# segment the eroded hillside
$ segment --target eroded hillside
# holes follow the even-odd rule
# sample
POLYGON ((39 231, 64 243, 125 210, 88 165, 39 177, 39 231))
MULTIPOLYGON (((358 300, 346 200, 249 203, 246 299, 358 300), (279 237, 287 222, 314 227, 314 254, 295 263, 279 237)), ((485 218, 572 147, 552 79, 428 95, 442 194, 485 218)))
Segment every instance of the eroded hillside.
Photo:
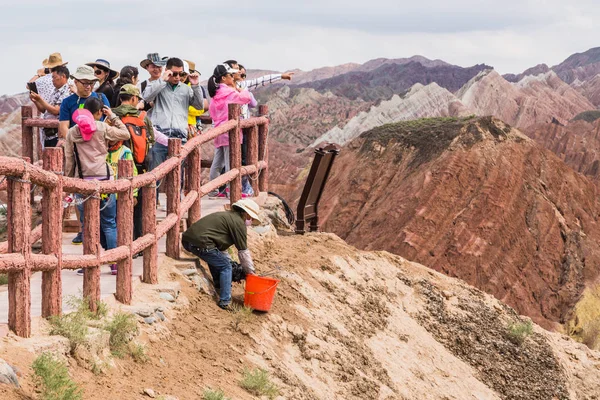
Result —
POLYGON ((336 233, 357 247, 369 250, 386 250, 421 263, 451 276, 456 276, 502 300, 548 328, 566 322, 585 287, 595 282, 600 254, 599 206, 596 187, 588 180, 575 172, 554 155, 500 120, 485 117, 460 119, 427 119, 385 125, 365 133, 345 147, 335 165, 321 207, 324 229, 336 233))
MULTIPOLYGON (((332 234, 308 234, 304 236, 276 236, 272 231, 261 235, 251 234, 250 243, 259 273, 280 265, 280 281, 273 309, 267 314, 256 313, 241 323, 235 315, 219 310, 210 295, 198 291, 180 275, 172 262, 162 263, 161 278, 181 280, 184 289, 178 306, 165 308, 167 323, 145 328, 141 337, 147 344, 148 363, 138 364, 130 360, 116 360, 116 367, 96 375, 71 362, 71 376, 84 387, 84 398, 139 399, 144 388, 153 387, 157 394, 168 394, 180 400, 199 399, 206 387, 221 388, 231 399, 252 399, 238 384, 244 368, 260 367, 269 371, 283 399, 360 399, 451 400, 480 399, 542 400, 595 398, 599 393, 597 382, 600 377, 600 354, 565 337, 534 326, 530 334, 515 336, 510 327, 529 324, 513 310, 492 297, 464 283, 389 253, 358 251, 332 234)), ((0 356, 15 364, 28 377, 31 355, 15 351, 19 346, 0 346, 0 356)), ((11 400, 27 398, 34 391, 27 380, 23 379, 24 389, 18 393, 0 385, 0 394, 11 400)), ((240 301, 242 290, 238 285, 234 289, 234 301, 240 301)))

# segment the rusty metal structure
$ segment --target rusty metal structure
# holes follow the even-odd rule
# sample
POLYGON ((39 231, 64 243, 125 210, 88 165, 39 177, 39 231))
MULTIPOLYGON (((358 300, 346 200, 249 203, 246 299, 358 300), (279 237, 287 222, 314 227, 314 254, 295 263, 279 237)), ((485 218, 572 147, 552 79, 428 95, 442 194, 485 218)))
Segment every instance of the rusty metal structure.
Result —
POLYGON ((8 241, 0 244, 0 273, 8 273, 9 328, 21 337, 29 337, 31 333, 31 303, 30 280, 33 272, 42 271, 42 317, 58 315, 62 312, 61 270, 84 268, 83 295, 90 300, 90 308, 94 311, 100 298, 100 265, 116 262, 118 266, 115 297, 120 303, 129 304, 132 298, 131 272, 133 255, 143 251, 143 283, 158 284, 158 240, 166 234, 166 255, 178 259, 180 251, 180 221, 187 212, 189 225, 201 217, 201 197, 229 182, 231 204, 241 198, 241 177, 248 174, 255 193, 268 191, 267 159, 268 113, 267 106, 259 106, 260 117, 240 120, 240 105, 229 105, 229 121, 190 140, 183 147, 180 139, 170 139, 168 145, 168 159, 156 169, 134 177, 132 161, 119 160, 119 179, 110 181, 83 180, 64 176, 62 148, 48 148, 41 152, 42 164, 29 162, 34 160, 34 127, 58 127, 58 121, 46 121, 32 117, 32 107, 22 106, 22 139, 23 159, 11 157, 0 157, 0 175, 5 176, 0 188, 8 192, 7 220, 8 226, 8 241), (81 194, 90 198, 84 203, 84 230, 83 255, 62 254, 62 232, 63 192, 81 194), (229 135, 231 170, 208 183, 201 184, 202 165, 201 146, 227 131, 229 135), (118 193, 117 220, 118 229, 117 248, 106 251, 101 250, 99 235, 100 213, 100 194, 118 193), (144 212, 142 227, 144 235, 133 242, 133 189, 141 189, 144 212), (167 217, 157 225, 156 217, 156 182, 164 178, 167 195, 167 217), (42 224, 31 230, 32 185, 42 188, 42 224), (243 129, 248 141, 248 166, 241 166, 240 136, 243 129), (188 163, 182 199, 180 191, 181 165, 184 160, 188 163), (32 254, 32 244, 42 239, 42 254, 32 254))
POLYGON ((309 231, 314 232, 318 231, 318 204, 320 200, 332 167, 336 157, 340 151, 339 146, 332 144, 328 144, 323 147, 319 147, 315 149, 315 156, 310 170, 297 208, 296 225, 296 234, 305 234, 305 224, 309 222, 309 231))

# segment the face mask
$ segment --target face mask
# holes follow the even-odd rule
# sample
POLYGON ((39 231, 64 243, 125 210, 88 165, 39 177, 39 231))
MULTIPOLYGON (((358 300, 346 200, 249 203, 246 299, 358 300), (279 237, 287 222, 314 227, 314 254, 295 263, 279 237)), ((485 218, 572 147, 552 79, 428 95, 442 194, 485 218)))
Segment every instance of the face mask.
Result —
POLYGON ((252 219, 247 219, 249 220, 245 220, 246 227, 247 226, 252 226, 252 219))

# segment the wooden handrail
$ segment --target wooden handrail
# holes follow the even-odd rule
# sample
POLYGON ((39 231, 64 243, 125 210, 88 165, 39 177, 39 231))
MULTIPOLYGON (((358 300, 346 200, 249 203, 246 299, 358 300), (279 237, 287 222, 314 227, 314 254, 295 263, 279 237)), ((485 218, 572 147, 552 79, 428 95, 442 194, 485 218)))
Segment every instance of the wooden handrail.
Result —
MULTIPOLYGON (((220 126, 206 131, 182 145, 180 139, 169 139, 169 159, 151 171, 132 178, 132 161, 119 160, 119 179, 111 181, 85 180, 63 176, 62 148, 48 148, 43 151, 43 167, 15 157, 0 157, 0 174, 6 182, 0 182, 0 190, 8 190, 8 242, 0 243, 0 271, 9 275, 9 328, 19 336, 28 337, 31 333, 31 302, 30 279, 33 272, 42 271, 42 316, 47 317, 62 313, 61 269, 84 269, 83 295, 90 300, 90 309, 96 310, 100 295, 100 265, 116 262, 118 266, 116 299, 128 305, 132 297, 131 272, 133 255, 143 251, 144 264, 142 279, 145 283, 158 284, 158 239, 167 234, 167 256, 179 258, 180 234, 180 221, 187 212, 189 222, 194 223, 201 215, 201 197, 223 185, 230 183, 230 204, 241 198, 241 176, 251 176, 255 191, 267 191, 267 145, 268 123, 266 106, 259 107, 261 116, 240 121, 240 105, 229 105, 229 120, 220 126), (62 197, 64 192, 81 194, 89 197, 84 204, 84 232, 83 255, 63 254, 61 249, 62 237, 62 197), (204 184, 200 183, 202 169, 201 146, 225 133, 229 133, 230 157, 231 170, 204 184), (118 193, 117 222, 118 227, 117 248, 105 251, 101 250, 99 242, 100 196, 104 193, 118 193), (133 189, 141 190, 144 212, 142 226, 143 236, 132 241, 133 189), (43 188, 42 203, 42 224, 31 230, 31 193, 33 185, 43 188), (164 178, 167 191, 167 217, 156 224, 156 182, 164 178), (246 139, 249 143, 249 165, 241 166, 240 136, 243 128, 246 133, 246 139), (184 188, 184 198, 180 198, 181 165, 184 161, 188 163, 184 188), (42 254, 31 254, 31 245, 42 238, 42 254)), ((35 128, 56 128, 59 122, 33 118, 32 108, 25 105, 22 109, 23 155, 30 161, 35 161, 33 151, 35 128)))

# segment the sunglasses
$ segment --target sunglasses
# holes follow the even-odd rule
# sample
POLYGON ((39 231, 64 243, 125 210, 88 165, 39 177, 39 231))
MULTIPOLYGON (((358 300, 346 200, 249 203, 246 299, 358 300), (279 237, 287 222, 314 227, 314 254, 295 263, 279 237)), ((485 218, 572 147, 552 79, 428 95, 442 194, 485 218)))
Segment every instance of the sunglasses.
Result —
POLYGON ((246 74, 244 73, 240 75, 242 79, 243 77, 245 79, 246 78, 246 74))
POLYGON ((102 73, 106 73, 108 72, 100 69, 96 69, 94 72, 95 75, 101 75, 102 73))
POLYGON ((187 73, 182 71, 183 72, 172 72, 172 76, 175 77, 179 77, 177 76, 184 77, 188 74, 187 73))
POLYGON ((96 82, 83 82, 79 80, 76 80, 76 82, 80 83, 82 86, 87 87, 93 87, 95 83, 96 82))

